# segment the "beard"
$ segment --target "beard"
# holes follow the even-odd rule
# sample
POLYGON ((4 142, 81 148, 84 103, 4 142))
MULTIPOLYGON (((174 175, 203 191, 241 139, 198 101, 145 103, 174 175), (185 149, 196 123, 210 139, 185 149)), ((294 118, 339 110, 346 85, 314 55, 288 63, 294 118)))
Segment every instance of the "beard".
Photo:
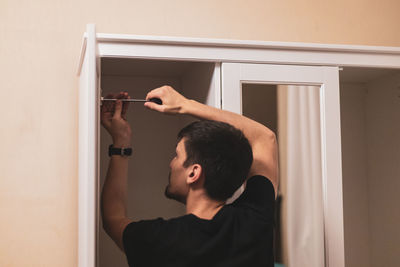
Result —
POLYGON ((165 196, 169 199, 175 199, 174 195, 175 194, 171 193, 170 188, 171 172, 169 172, 168 179, 168 183, 165 189, 165 193, 164 191, 165 196))
POLYGON ((164 195, 169 199, 175 199, 176 201, 174 194, 173 195, 170 191, 170 184, 168 184, 165 189, 164 195))
POLYGON ((168 183, 165 189, 164 195, 169 199, 172 199, 182 203, 185 204, 184 198, 181 196, 172 192, 171 191, 171 186, 170 182, 171 178, 171 172, 169 172, 168 181, 168 183))

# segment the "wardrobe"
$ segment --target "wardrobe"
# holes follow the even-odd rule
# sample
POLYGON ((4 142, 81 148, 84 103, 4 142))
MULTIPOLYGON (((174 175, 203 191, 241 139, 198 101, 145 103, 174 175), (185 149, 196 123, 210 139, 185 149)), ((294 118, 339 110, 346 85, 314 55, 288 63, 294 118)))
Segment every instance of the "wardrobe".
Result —
MULTIPOLYGON (((80 60, 78 65, 79 91, 79 267, 128 266, 124 255, 102 229, 99 206, 100 194, 108 166, 108 147, 113 140, 100 124, 101 97, 126 90, 132 98, 144 98, 150 90, 165 85, 170 85, 184 96, 214 107, 224 109, 251 117, 276 131, 285 131, 278 122, 282 110, 280 86, 315 86, 319 96, 318 107, 320 148, 321 210, 317 211, 321 216, 322 255, 325 267, 391 266, 400 261, 399 234, 400 213, 396 204, 400 202, 400 127, 400 47, 382 47, 270 42, 166 37, 95 33, 95 25, 89 24, 83 38, 80 60)), ((183 205, 164 197, 164 191, 168 181, 169 163, 173 156, 178 130, 196 119, 189 116, 170 116, 146 109, 142 103, 130 103, 127 117, 133 132, 133 149, 128 172, 128 216, 134 220, 162 217, 166 219, 183 215, 186 209, 183 205)), ((233 201, 243 191, 241 187, 229 201, 233 201)), ((286 218, 283 214, 279 221, 284 229, 286 218)), ((281 251, 286 250, 283 232, 281 251)), ((283 162, 287 148, 282 148, 282 158, 283 162)), ((297 267, 289 263, 288 267, 297 267)))

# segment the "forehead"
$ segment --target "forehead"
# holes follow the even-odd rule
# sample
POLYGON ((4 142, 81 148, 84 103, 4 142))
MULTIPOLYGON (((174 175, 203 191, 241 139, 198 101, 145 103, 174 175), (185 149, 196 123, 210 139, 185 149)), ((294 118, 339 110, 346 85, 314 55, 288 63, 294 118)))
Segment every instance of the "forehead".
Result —
POLYGON ((185 141, 183 137, 177 144, 176 146, 176 150, 179 151, 185 151, 184 145, 184 141, 185 141))

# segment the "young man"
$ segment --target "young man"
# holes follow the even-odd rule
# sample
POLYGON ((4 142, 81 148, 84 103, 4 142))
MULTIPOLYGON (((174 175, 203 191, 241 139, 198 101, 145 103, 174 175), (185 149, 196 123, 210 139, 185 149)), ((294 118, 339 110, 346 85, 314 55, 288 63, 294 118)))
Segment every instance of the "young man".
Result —
MULTIPOLYGON (((149 101, 144 104, 149 109, 168 114, 189 114, 201 120, 188 125, 179 132, 176 153, 170 164, 170 180, 165 192, 166 196, 186 204, 186 215, 168 220, 158 219, 134 222, 126 217, 126 195, 128 156, 112 155, 101 198, 103 226, 106 232, 125 253, 130 266, 253 266, 273 266, 273 240, 274 206, 278 184, 278 154, 275 134, 266 127, 250 119, 240 115, 208 106, 186 98, 169 86, 163 86, 148 93, 146 99, 157 98, 162 99, 162 106, 149 101), (230 205, 225 202, 247 179, 246 188, 242 195, 230 205)), ((131 129, 126 120, 127 103, 123 108, 121 101, 117 101, 114 106, 102 105, 101 120, 103 125, 112 136, 114 147, 121 148, 131 147, 131 129)), ((128 93, 121 93, 117 96, 108 96, 120 98, 129 98, 128 93)))

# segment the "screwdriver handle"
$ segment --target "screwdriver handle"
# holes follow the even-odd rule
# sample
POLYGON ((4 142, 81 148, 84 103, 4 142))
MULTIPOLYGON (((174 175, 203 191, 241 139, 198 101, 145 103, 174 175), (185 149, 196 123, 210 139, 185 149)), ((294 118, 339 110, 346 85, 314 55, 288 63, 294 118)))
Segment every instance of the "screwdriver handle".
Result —
POLYGON ((158 98, 150 98, 150 100, 148 101, 153 102, 159 105, 162 105, 162 100, 158 98))

